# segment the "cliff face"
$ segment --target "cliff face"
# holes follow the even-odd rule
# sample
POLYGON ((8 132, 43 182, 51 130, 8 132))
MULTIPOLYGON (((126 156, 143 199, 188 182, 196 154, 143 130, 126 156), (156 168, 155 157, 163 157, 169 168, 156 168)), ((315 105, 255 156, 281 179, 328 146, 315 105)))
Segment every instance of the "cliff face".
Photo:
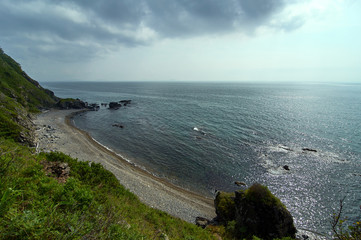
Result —
POLYGON ((0 128, 0 137, 10 138, 22 143, 32 146, 34 143, 33 125, 31 119, 33 113, 39 112, 40 109, 50 107, 54 105, 58 99, 52 91, 42 88, 39 83, 28 76, 21 68, 20 64, 19 64, 9 56, 0 48, 0 128))

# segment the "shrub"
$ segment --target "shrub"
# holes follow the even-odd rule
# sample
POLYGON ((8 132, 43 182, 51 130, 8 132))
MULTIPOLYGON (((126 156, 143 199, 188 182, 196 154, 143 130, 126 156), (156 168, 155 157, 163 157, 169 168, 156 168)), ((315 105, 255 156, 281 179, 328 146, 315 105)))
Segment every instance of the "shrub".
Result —
POLYGON ((234 203, 235 194, 234 192, 230 193, 224 192, 219 191, 216 196, 215 201, 214 200, 217 216, 219 221, 223 223, 227 223, 229 221, 235 220, 235 201, 234 203))
POLYGON ((256 204, 263 204, 268 206, 272 206, 275 205, 285 207, 278 198, 273 195, 267 187, 262 185, 258 183, 255 183, 249 188, 245 191, 245 198, 246 198, 248 202, 252 202, 256 204))

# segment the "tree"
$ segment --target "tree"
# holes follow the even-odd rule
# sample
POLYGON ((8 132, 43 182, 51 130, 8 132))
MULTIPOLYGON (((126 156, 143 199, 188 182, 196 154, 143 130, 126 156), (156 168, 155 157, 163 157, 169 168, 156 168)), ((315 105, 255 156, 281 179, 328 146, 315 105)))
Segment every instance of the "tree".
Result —
MULTIPOLYGON (((343 205, 345 198, 343 198, 339 203, 339 208, 338 212, 333 214, 333 217, 331 221, 332 230, 334 233, 334 238, 340 240, 354 240, 361 239, 361 219, 345 227, 345 222, 347 221, 347 217, 345 218, 342 217, 343 205)), ((361 207, 360 205, 360 209, 361 211, 361 207)))

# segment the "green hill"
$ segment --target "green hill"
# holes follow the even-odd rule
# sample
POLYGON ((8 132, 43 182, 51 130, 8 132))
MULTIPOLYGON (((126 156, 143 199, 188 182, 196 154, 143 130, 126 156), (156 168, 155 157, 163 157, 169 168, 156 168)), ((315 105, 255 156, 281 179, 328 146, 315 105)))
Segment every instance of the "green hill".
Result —
POLYGON ((28 145, 32 145, 34 141, 33 130, 33 125, 31 121, 32 114, 39 112, 39 109, 53 106, 56 102, 59 99, 53 95, 55 94, 49 90, 42 88, 38 82, 30 78, 21 68, 20 64, 19 64, 9 56, 0 48, 0 128, 0 137, 3 137, 7 139, 13 139, 18 142, 27 143, 28 145))

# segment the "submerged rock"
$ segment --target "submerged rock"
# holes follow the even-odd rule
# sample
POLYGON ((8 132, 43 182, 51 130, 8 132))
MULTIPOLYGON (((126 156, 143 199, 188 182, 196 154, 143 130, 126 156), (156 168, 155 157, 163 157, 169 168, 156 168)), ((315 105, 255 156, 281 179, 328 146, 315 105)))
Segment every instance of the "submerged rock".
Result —
POLYGON ((246 186, 246 183, 239 181, 235 181, 235 183, 234 181, 235 185, 240 186, 246 186))
POLYGON ((317 150, 309 148, 302 148, 303 151, 316 152, 317 152, 317 150))

